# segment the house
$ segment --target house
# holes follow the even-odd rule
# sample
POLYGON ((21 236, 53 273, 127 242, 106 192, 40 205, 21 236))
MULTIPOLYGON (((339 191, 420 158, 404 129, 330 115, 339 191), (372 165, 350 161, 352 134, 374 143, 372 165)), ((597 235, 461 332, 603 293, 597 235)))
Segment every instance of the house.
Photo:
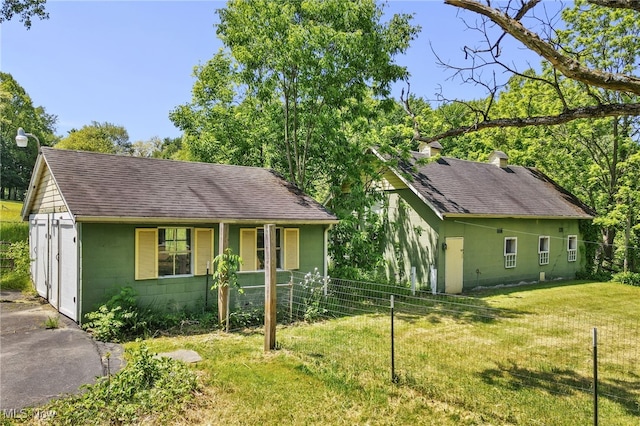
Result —
POLYGON ((337 220, 333 214, 273 171, 260 168, 143 158, 54 149, 43 147, 36 163, 22 211, 23 220, 29 220, 30 248, 33 255, 31 273, 38 293, 69 318, 81 323, 85 314, 95 309, 124 286, 132 286, 139 296, 139 302, 162 309, 195 308, 216 297, 209 294, 211 282, 207 272, 215 255, 227 247, 244 259, 238 281, 244 285, 264 285, 264 247, 263 232, 265 224, 276 224, 276 260, 279 280, 287 280, 286 270, 311 271, 315 268, 326 273, 327 231, 337 220))
POLYGON ((430 287, 432 291, 456 294, 476 287, 574 277, 576 273, 585 267, 584 245, 580 235, 580 222, 594 219, 592 210, 535 168, 509 165, 507 156, 502 151, 493 151, 487 163, 468 161, 441 156, 442 146, 436 142, 411 153, 408 161, 393 161, 373 149, 373 153, 384 163, 379 189, 386 193, 388 227, 385 257, 387 277, 430 287))

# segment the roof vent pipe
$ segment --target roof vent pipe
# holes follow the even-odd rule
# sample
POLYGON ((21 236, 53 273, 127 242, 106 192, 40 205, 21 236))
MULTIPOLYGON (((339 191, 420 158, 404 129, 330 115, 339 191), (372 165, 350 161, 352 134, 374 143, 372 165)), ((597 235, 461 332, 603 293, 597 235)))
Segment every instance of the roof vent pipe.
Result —
POLYGON ((506 168, 508 164, 508 156, 503 152, 498 150, 494 150, 489 157, 489 163, 497 166, 502 168, 506 168))
POLYGON ((440 154, 443 148, 441 144, 440 143, 436 141, 437 142, 432 142, 428 144, 423 142, 424 143, 420 143, 418 148, 420 153, 426 154, 428 157, 432 157, 436 156, 440 154))

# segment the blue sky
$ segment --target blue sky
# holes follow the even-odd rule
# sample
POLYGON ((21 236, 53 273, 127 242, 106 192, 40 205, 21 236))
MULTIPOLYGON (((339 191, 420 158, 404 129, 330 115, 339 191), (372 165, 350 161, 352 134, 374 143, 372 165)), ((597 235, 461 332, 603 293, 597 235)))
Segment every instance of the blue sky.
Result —
MULTIPOLYGON (((131 141, 146 140, 152 137, 175 137, 180 135, 167 116, 173 108, 190 100, 194 79, 192 75, 193 67, 206 62, 222 46, 215 34, 216 10, 226 4, 222 1, 47 1, 50 19, 42 21, 36 19, 28 31, 17 19, 3 23, 0 33, 0 69, 12 75, 31 97, 35 105, 43 106, 49 113, 57 115, 57 134, 64 136, 72 128, 79 128, 93 121, 108 122, 126 127, 131 141)), ((422 26, 422 31, 406 55, 397 58, 397 63, 407 66, 412 76, 410 80, 412 93, 432 100, 440 85, 450 97, 469 99, 481 96, 482 92, 472 86, 461 86, 459 80, 450 80, 451 72, 438 67, 430 46, 444 59, 460 64, 464 63, 463 45, 476 45, 478 34, 467 30, 460 17, 475 18, 439 1, 390 1, 385 9, 389 13, 415 13, 414 23, 422 26)), ((512 56, 520 61, 530 60, 536 65, 538 60, 512 43, 512 56)), ((400 86, 395 86, 393 96, 399 98, 400 86)))

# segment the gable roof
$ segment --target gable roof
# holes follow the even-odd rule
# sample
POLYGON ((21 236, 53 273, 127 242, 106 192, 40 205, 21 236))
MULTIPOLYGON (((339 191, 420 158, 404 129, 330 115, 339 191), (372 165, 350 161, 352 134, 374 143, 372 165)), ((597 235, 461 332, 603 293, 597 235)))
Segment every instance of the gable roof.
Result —
POLYGON ((134 222, 150 221, 171 222, 281 223, 335 223, 338 219, 320 204, 272 170, 250 167, 123 156, 80 151, 54 149, 43 147, 34 171, 23 210, 23 219, 27 218, 33 207, 38 179, 48 169, 69 212, 79 221, 111 221, 134 222))
MULTIPOLYGON (((418 161, 429 157, 425 154, 411 151, 411 158, 407 161, 401 161, 397 167, 389 167, 401 180, 441 218, 459 216, 497 217, 548 218, 561 218, 592 219, 595 213, 591 209, 536 168, 519 166, 500 167, 493 164, 469 161, 445 157, 423 164, 418 161)), ((372 150, 381 160, 386 161, 380 154, 372 150)))

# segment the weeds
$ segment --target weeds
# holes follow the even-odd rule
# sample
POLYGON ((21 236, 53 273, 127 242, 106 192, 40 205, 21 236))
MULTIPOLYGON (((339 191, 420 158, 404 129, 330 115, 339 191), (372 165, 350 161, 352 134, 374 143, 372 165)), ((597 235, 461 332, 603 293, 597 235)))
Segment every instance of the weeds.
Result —
POLYGON ((123 339, 128 335, 140 334, 147 330, 147 324, 136 301, 136 293, 134 289, 130 287, 122 287, 119 293, 114 296, 105 304, 100 306, 97 311, 89 312, 84 317, 89 321, 83 325, 83 328, 91 333, 97 340, 104 341, 118 342, 123 339))
MULTIPOLYGON (((96 384, 85 386, 83 394, 54 401, 39 409, 55 413, 54 421, 58 424, 126 424, 137 423, 144 419, 148 421, 151 415, 160 423, 168 422, 182 407, 185 402, 191 400, 197 388, 196 375, 183 363, 167 358, 159 358, 149 351, 145 344, 141 344, 137 349, 127 350, 129 357, 127 365, 116 375, 98 378, 96 384)), ((24 416, 30 417, 29 409, 24 416)))
POLYGON ((58 329, 60 326, 60 321, 58 316, 50 316, 45 320, 44 325, 46 329, 58 329))

